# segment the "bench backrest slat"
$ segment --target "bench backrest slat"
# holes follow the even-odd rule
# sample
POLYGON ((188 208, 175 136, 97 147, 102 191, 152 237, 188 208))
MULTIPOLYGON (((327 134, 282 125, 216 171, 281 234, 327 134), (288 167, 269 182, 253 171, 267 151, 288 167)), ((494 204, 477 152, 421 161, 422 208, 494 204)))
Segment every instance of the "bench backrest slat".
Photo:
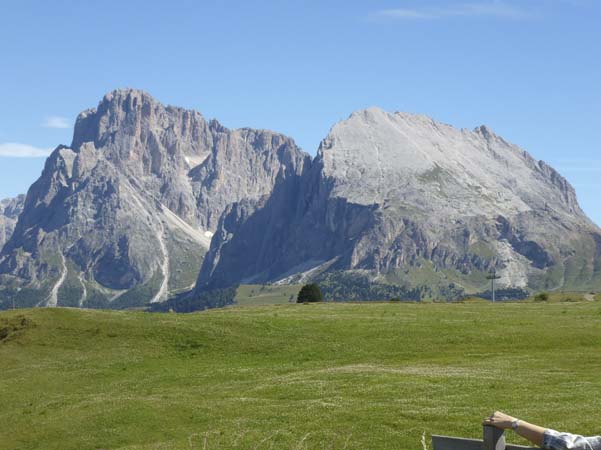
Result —
POLYGON ((433 450, 541 450, 537 448, 510 444, 506 444, 505 439, 504 432, 494 427, 488 426, 483 426, 483 440, 444 436, 434 435, 432 437, 433 450))
POLYGON ((453 437, 432 435, 433 450, 482 450, 482 441, 480 440, 459 438, 453 437))

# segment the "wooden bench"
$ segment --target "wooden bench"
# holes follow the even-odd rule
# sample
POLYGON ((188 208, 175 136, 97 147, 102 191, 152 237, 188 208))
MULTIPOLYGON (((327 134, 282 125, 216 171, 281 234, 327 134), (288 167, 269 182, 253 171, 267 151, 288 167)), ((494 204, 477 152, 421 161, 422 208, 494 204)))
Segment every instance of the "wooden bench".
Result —
POLYGON ((483 440, 433 435, 432 438, 433 450, 526 450, 536 450, 536 447, 530 447, 508 444, 505 441, 504 431, 492 426, 483 425, 483 440))

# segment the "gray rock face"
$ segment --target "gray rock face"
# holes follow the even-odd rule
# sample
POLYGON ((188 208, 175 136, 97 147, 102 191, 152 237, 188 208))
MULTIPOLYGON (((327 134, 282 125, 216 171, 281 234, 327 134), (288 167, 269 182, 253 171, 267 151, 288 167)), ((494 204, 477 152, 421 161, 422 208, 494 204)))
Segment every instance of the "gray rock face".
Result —
POLYGON ((353 271, 374 280, 414 288, 424 288, 425 295, 436 296, 450 285, 458 286, 466 292, 479 292, 487 289, 486 273, 494 267, 501 276, 499 284, 506 287, 549 289, 558 287, 587 289, 601 286, 601 230, 588 219, 579 207, 574 190, 564 178, 542 161, 535 161, 528 153, 504 140, 483 126, 472 131, 455 129, 426 117, 371 109, 354 113, 346 120, 336 124, 321 145, 315 160, 300 174, 277 183, 272 196, 259 202, 249 200, 226 208, 199 276, 197 288, 222 287, 238 282, 286 282, 318 279, 327 273, 353 271))
POLYGON ((208 121, 198 112, 162 105, 144 92, 127 89, 108 93, 96 108, 81 113, 77 119, 71 146, 57 148, 48 159, 42 176, 30 187, 21 217, 12 236, 0 255, 0 300, 16 298, 19 305, 54 305, 120 307, 165 300, 169 295, 193 286, 203 256, 207 249, 221 213, 227 205, 245 198, 259 198, 270 193, 276 180, 303 165, 307 157, 290 138, 269 131, 245 129, 229 130, 214 120, 208 121))
POLYGON ((11 237, 18 218, 23 209, 25 197, 23 194, 16 197, 0 200, 0 250, 1 250, 5 242, 11 237))

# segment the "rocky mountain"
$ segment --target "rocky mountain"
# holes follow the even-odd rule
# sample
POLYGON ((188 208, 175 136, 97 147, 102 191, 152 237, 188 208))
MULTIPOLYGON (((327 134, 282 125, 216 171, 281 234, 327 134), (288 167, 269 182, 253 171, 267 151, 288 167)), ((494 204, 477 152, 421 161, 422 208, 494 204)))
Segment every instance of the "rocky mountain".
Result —
POLYGON ((196 289, 221 288, 237 283, 281 283, 317 280, 328 286, 368 282, 374 285, 399 287, 401 292, 417 298, 461 295, 465 293, 485 291, 488 287, 486 276, 494 268, 501 277, 497 284, 507 288, 540 289, 566 288, 589 289, 601 286, 601 230, 588 219, 579 207, 574 190, 564 178, 552 168, 483 126, 471 131, 439 123, 425 116, 385 112, 375 107, 354 114, 332 128, 311 164, 305 164, 302 173, 278 181, 270 197, 241 201, 226 208, 201 269, 196 289))
POLYGON ((16 301, 19 306, 58 305, 98 307, 121 307, 165 300, 169 295, 191 288, 222 212, 229 204, 245 199, 257 199, 269 194, 277 182, 299 174, 311 159, 288 137, 267 130, 239 129, 231 130, 195 111, 163 105, 141 90, 123 89, 108 93, 96 108, 85 111, 78 116, 71 145, 58 147, 47 160, 42 175, 29 189, 21 215, 13 233, 0 254, 0 307, 16 301))
POLYGON ((0 250, 1 250, 5 242, 11 237, 18 218, 23 209, 25 197, 23 194, 16 197, 0 200, 0 250))

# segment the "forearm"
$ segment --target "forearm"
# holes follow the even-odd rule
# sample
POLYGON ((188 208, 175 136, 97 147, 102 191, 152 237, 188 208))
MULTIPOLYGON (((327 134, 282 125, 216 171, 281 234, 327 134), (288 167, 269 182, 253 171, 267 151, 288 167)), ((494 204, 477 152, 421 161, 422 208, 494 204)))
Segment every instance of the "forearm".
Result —
POLYGON ((501 429, 512 429, 518 434, 540 447, 556 450, 601 450, 601 436, 585 437, 570 433, 558 432, 554 430, 541 427, 516 418, 499 411, 497 411, 490 416, 486 418, 483 423, 485 425, 491 425, 501 429))
POLYGON ((491 425, 501 429, 513 429, 518 434, 540 447, 543 443, 545 428, 529 423, 499 411, 497 411, 484 420, 483 424, 487 425, 491 425), (517 429, 515 426, 517 423, 517 429))
POLYGON ((519 419, 518 426, 514 431, 519 435, 525 438, 539 447, 542 446, 543 442, 544 433, 546 429, 540 426, 533 424, 527 422, 519 419))

